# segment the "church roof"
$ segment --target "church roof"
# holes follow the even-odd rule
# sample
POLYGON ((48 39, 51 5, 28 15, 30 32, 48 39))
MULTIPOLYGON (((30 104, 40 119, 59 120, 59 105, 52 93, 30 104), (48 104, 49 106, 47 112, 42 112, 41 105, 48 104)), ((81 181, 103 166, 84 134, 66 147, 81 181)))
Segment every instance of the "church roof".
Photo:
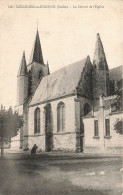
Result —
POLYGON ((18 73, 17 77, 18 76, 28 75, 27 74, 27 68, 25 56, 25 52, 23 52, 23 54, 20 66, 18 73))
POLYGON ((76 88, 81 77, 81 73, 83 72, 83 67, 84 69, 87 58, 84 59, 79 61, 64 67, 53 73, 47 76, 43 77, 38 87, 30 104, 31 105, 32 105, 43 102, 53 99, 61 97, 67 95, 75 94, 76 90, 76 88))
POLYGON ((112 80, 116 81, 114 80, 118 81, 122 79, 123 79, 123 65, 117 67, 116 68, 110 69, 109 74, 110 80, 111 80, 114 81, 112 80))
POLYGON ((30 63, 35 62, 42 64, 44 64, 44 62, 42 52, 40 41, 38 30, 37 31, 36 37, 33 49, 31 54, 30 63))
POLYGON ((97 33, 97 38, 95 48, 94 56, 93 61, 93 65, 97 67, 97 69, 108 70, 108 67, 106 58, 103 46, 99 33, 97 33))

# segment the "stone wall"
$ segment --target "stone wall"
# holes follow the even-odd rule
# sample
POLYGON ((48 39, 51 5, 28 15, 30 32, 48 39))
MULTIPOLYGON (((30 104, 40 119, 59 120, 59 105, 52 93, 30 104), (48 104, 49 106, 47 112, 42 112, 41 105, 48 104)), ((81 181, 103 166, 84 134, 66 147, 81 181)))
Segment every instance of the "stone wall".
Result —
MULTIPOLYGON (((22 148, 23 142, 23 127, 21 127, 21 128, 18 132, 18 133, 15 137, 11 138, 11 146, 9 147, 13 148, 18 149, 22 148)), ((16 111, 20 114, 18 115, 23 115, 23 105, 22 105, 15 107, 15 111, 16 111)))
POLYGON ((20 114, 18 115, 23 115, 24 123, 22 127, 21 127, 19 132, 19 136, 15 136, 12 141, 12 146, 10 147, 14 147, 15 141, 16 139, 16 148, 21 148, 21 149, 28 145, 28 135, 27 137, 28 133, 28 105, 27 103, 23 103, 25 104, 20 106, 15 107, 15 110, 20 114), (18 142, 18 147, 17 145, 18 142))
POLYGON ((53 141, 54 145, 54 149, 52 150, 62 150, 71 151, 75 151, 76 149, 76 143, 75 139, 76 141, 76 136, 75 132, 67 132, 69 133, 65 132, 67 133, 60 133, 62 134, 58 133, 53 135, 53 139, 54 143, 53 141))
POLYGON ((109 152, 107 151, 114 152, 122 152, 123 150, 123 142, 122 144, 123 135, 121 135, 117 134, 114 130, 114 124, 117 118, 122 118, 122 113, 117 113, 111 114, 110 115, 109 110, 105 110, 104 113, 102 112, 102 119, 101 116, 101 112, 96 112, 94 113, 94 117, 85 118, 83 119, 84 125, 84 131, 85 129, 84 137, 85 141, 84 148, 84 152, 100 152, 98 153, 105 152, 109 152), (110 121, 110 136, 106 136, 105 131, 105 119, 109 119, 110 121), (94 120, 98 120, 99 136, 94 136, 94 120))
MULTIPOLYGON (((75 96, 71 96, 69 97, 68 97, 56 100, 50 102, 51 106, 52 120, 53 138, 53 150, 59 150, 63 149, 70 150, 75 150, 76 141, 75 137, 75 104, 74 100, 75 96), (65 127, 64 132, 57 132, 57 105, 61 102, 63 102, 65 105, 65 127)), ((33 144, 37 144, 40 150, 45 150, 45 108, 46 104, 41 104, 33 107, 29 107, 29 119, 28 130, 29 128, 28 135, 28 139, 29 147, 31 148, 33 144), (40 109, 40 133, 34 134, 34 112, 37 107, 41 108, 40 109)))
POLYGON ((100 70, 94 69, 96 70, 93 70, 92 76, 93 94, 93 98, 98 98, 102 93, 104 96, 108 96, 109 94, 109 75, 108 71, 104 70, 100 70))
POLYGON ((32 63, 27 67, 28 69, 28 71, 31 77, 31 83, 29 78, 29 84, 28 88, 29 87, 31 91, 29 92, 33 93, 35 90, 38 83, 42 76, 43 77, 47 75, 48 75, 48 67, 45 65, 39 64, 41 63, 34 62, 32 63))
POLYGON ((11 149, 20 149, 22 140, 23 139, 20 135, 21 130, 19 130, 18 134, 16 136, 12 138, 11 139, 11 149), (21 139, 20 140, 20 138, 21 138, 21 139))
POLYGON ((38 151, 42 150, 40 151, 45 151, 45 135, 43 134, 39 134, 41 135, 33 136, 29 136, 28 139, 29 140, 28 144, 29 142, 28 147, 31 149, 34 145, 35 143, 38 147, 37 149, 38 151))
POLYGON ((17 81, 17 104, 16 102, 17 106, 23 104, 23 102, 28 96, 28 76, 24 76, 26 75, 22 76, 20 76, 22 75, 18 76, 17 81))
POLYGON ((105 138, 105 146, 106 146, 108 150, 116 151, 117 149, 119 150, 123 149, 123 135, 117 134, 114 130, 114 124, 116 121, 116 119, 120 119, 123 118, 123 113, 115 113, 117 114, 112 114, 110 117, 110 136, 112 137, 107 138, 109 137, 105 138))

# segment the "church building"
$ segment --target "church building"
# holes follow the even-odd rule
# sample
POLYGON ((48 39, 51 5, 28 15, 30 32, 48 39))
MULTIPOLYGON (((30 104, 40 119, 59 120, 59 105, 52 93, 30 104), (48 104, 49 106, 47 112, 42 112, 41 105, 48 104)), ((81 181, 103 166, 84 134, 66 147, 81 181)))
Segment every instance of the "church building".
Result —
POLYGON ((23 114, 25 123, 24 124, 20 131, 20 148, 23 148, 27 146, 31 149, 35 143, 38 147, 38 150, 43 151, 58 151, 62 150, 66 151, 85 152, 101 151, 109 148, 113 149, 122 148, 122 141, 123 135, 119 135, 113 130, 113 126, 116 119, 122 119, 122 106, 117 107, 121 99, 122 89, 122 66, 109 70, 102 42, 99 34, 97 34, 93 61, 92 63, 89 56, 85 56, 85 58, 64 67, 50 74, 50 69, 49 64, 44 63, 41 45, 38 30, 37 30, 35 42, 30 62, 27 66, 25 52, 23 52, 22 60, 20 66, 17 77, 17 101, 16 110, 18 110, 19 114, 23 114))

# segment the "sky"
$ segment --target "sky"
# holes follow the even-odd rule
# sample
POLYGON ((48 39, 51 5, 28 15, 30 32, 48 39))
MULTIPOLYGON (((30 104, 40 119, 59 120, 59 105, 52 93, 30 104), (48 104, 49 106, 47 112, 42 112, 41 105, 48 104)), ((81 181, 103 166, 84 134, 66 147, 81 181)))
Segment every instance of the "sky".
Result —
POLYGON ((123 28, 121 29, 123 25, 122 17, 123 9, 123 1, 119 0, 79 0, 51 0, 47 1, 41 0, 34 1, 28 0, 13 0, 9 1, 0 0, 0 103, 7 107, 11 105, 13 108, 16 104, 17 86, 17 74, 21 60, 23 51, 25 51, 27 65, 29 61, 37 30, 37 18, 38 20, 38 27, 44 61, 45 63, 49 62, 50 73, 69 64, 82 59, 89 55, 92 62, 93 60, 94 51, 96 40, 96 34, 99 33, 103 44, 109 68, 113 68, 123 64, 123 28), (36 6, 47 5, 55 5, 56 8, 16 8, 16 6, 23 6, 26 5, 32 5, 36 6), (99 5, 103 8, 96 8, 95 5, 99 5), (61 6, 62 8, 57 8, 57 6, 61 6), (82 8, 82 6, 86 6, 86 8, 82 8), (8 7, 13 6, 12 9, 8 7), (63 8, 65 6, 69 8, 63 8))

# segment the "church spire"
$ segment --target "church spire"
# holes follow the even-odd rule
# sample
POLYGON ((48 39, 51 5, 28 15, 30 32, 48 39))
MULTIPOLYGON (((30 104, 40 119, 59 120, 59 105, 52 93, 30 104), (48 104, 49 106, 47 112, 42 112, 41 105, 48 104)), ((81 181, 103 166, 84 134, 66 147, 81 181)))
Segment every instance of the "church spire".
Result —
POLYGON ((97 32, 97 37, 95 49, 93 61, 93 65, 96 67, 98 68, 96 69, 107 70, 108 70, 108 67, 106 58, 102 42, 100 38, 99 32, 98 34, 97 32))
POLYGON ((40 41, 38 30, 37 28, 36 39, 35 40, 33 52, 31 58, 31 63, 34 62, 35 62, 39 63, 44 64, 42 52, 40 41))
POLYGON ((23 54, 20 66, 18 73, 18 76, 22 76, 27 75, 27 68, 25 55, 25 51, 24 50, 23 54))

